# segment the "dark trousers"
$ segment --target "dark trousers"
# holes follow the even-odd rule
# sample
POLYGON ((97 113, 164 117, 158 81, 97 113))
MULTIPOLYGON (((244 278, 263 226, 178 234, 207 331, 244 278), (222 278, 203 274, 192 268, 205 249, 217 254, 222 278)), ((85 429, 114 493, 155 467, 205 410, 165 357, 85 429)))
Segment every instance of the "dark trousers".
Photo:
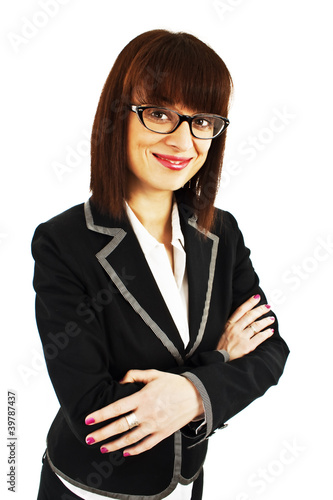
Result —
MULTIPOLYGON (((82 500, 82 498, 71 492, 62 482, 52 470, 48 462, 47 458, 43 458, 43 464, 41 474, 40 485, 37 500, 82 500)), ((203 469, 197 479, 193 484, 193 487, 191 500, 202 500, 203 480, 203 469)))

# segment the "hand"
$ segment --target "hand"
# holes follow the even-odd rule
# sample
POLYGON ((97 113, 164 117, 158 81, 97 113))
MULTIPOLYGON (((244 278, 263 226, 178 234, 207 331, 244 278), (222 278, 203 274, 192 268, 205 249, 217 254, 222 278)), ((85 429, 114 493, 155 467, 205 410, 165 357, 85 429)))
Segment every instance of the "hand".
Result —
POLYGON ((86 418, 86 422, 93 418, 95 424, 109 419, 119 417, 113 422, 90 434, 85 438, 88 444, 96 443, 125 432, 121 437, 102 446, 101 453, 111 452, 126 447, 131 447, 123 452, 124 456, 139 454, 149 449, 184 426, 204 412, 202 400, 195 386, 185 377, 154 370, 130 370, 120 383, 144 382, 145 386, 138 392, 130 396, 121 399, 101 409, 90 414, 86 418), (139 425, 131 430, 124 415, 134 411, 139 425))
POLYGON ((248 300, 235 310, 226 323, 225 329, 218 343, 217 350, 223 349, 228 352, 231 360, 239 358, 252 351, 274 333, 274 329, 271 328, 264 330, 267 326, 273 325, 276 317, 273 316, 257 321, 256 320, 268 312, 270 305, 254 306, 260 301, 260 296, 256 295, 248 300))

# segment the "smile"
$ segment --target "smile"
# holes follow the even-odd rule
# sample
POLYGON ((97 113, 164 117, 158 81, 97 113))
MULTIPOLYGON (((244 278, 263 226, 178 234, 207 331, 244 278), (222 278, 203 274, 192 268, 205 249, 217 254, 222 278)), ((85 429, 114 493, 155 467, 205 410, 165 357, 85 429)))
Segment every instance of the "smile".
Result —
POLYGON ((172 170, 181 170, 185 168, 190 162, 193 158, 182 158, 174 156, 166 155, 162 155, 153 153, 153 155, 163 166, 168 168, 172 170))

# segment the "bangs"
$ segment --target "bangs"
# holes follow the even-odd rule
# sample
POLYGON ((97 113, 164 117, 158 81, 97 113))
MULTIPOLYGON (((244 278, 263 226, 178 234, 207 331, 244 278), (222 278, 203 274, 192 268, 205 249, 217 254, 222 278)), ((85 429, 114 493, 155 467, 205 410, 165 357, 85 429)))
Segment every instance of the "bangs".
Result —
POLYGON ((227 116, 230 93, 232 84, 229 72, 221 58, 207 45, 191 35, 183 33, 171 34, 168 38, 164 32, 159 41, 155 39, 153 43, 147 43, 139 49, 128 70, 124 83, 123 92, 130 100, 135 97, 139 104, 148 104, 166 106, 180 104, 196 112, 205 112, 227 116))

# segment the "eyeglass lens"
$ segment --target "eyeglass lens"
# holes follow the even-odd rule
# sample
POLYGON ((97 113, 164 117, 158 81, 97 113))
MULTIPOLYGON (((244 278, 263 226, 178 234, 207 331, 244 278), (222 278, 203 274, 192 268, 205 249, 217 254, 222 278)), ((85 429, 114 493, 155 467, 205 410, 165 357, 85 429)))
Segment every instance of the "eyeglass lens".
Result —
MULTIPOLYGON (((142 114, 142 118, 146 127, 155 132, 164 133, 170 133, 175 129, 179 122, 180 118, 177 113, 173 112, 173 111, 161 108, 145 108, 142 114)), ((191 126, 192 128, 192 133, 198 138, 208 139, 214 137, 222 131, 225 126, 224 119, 207 114, 197 114, 192 120, 191 126)))

